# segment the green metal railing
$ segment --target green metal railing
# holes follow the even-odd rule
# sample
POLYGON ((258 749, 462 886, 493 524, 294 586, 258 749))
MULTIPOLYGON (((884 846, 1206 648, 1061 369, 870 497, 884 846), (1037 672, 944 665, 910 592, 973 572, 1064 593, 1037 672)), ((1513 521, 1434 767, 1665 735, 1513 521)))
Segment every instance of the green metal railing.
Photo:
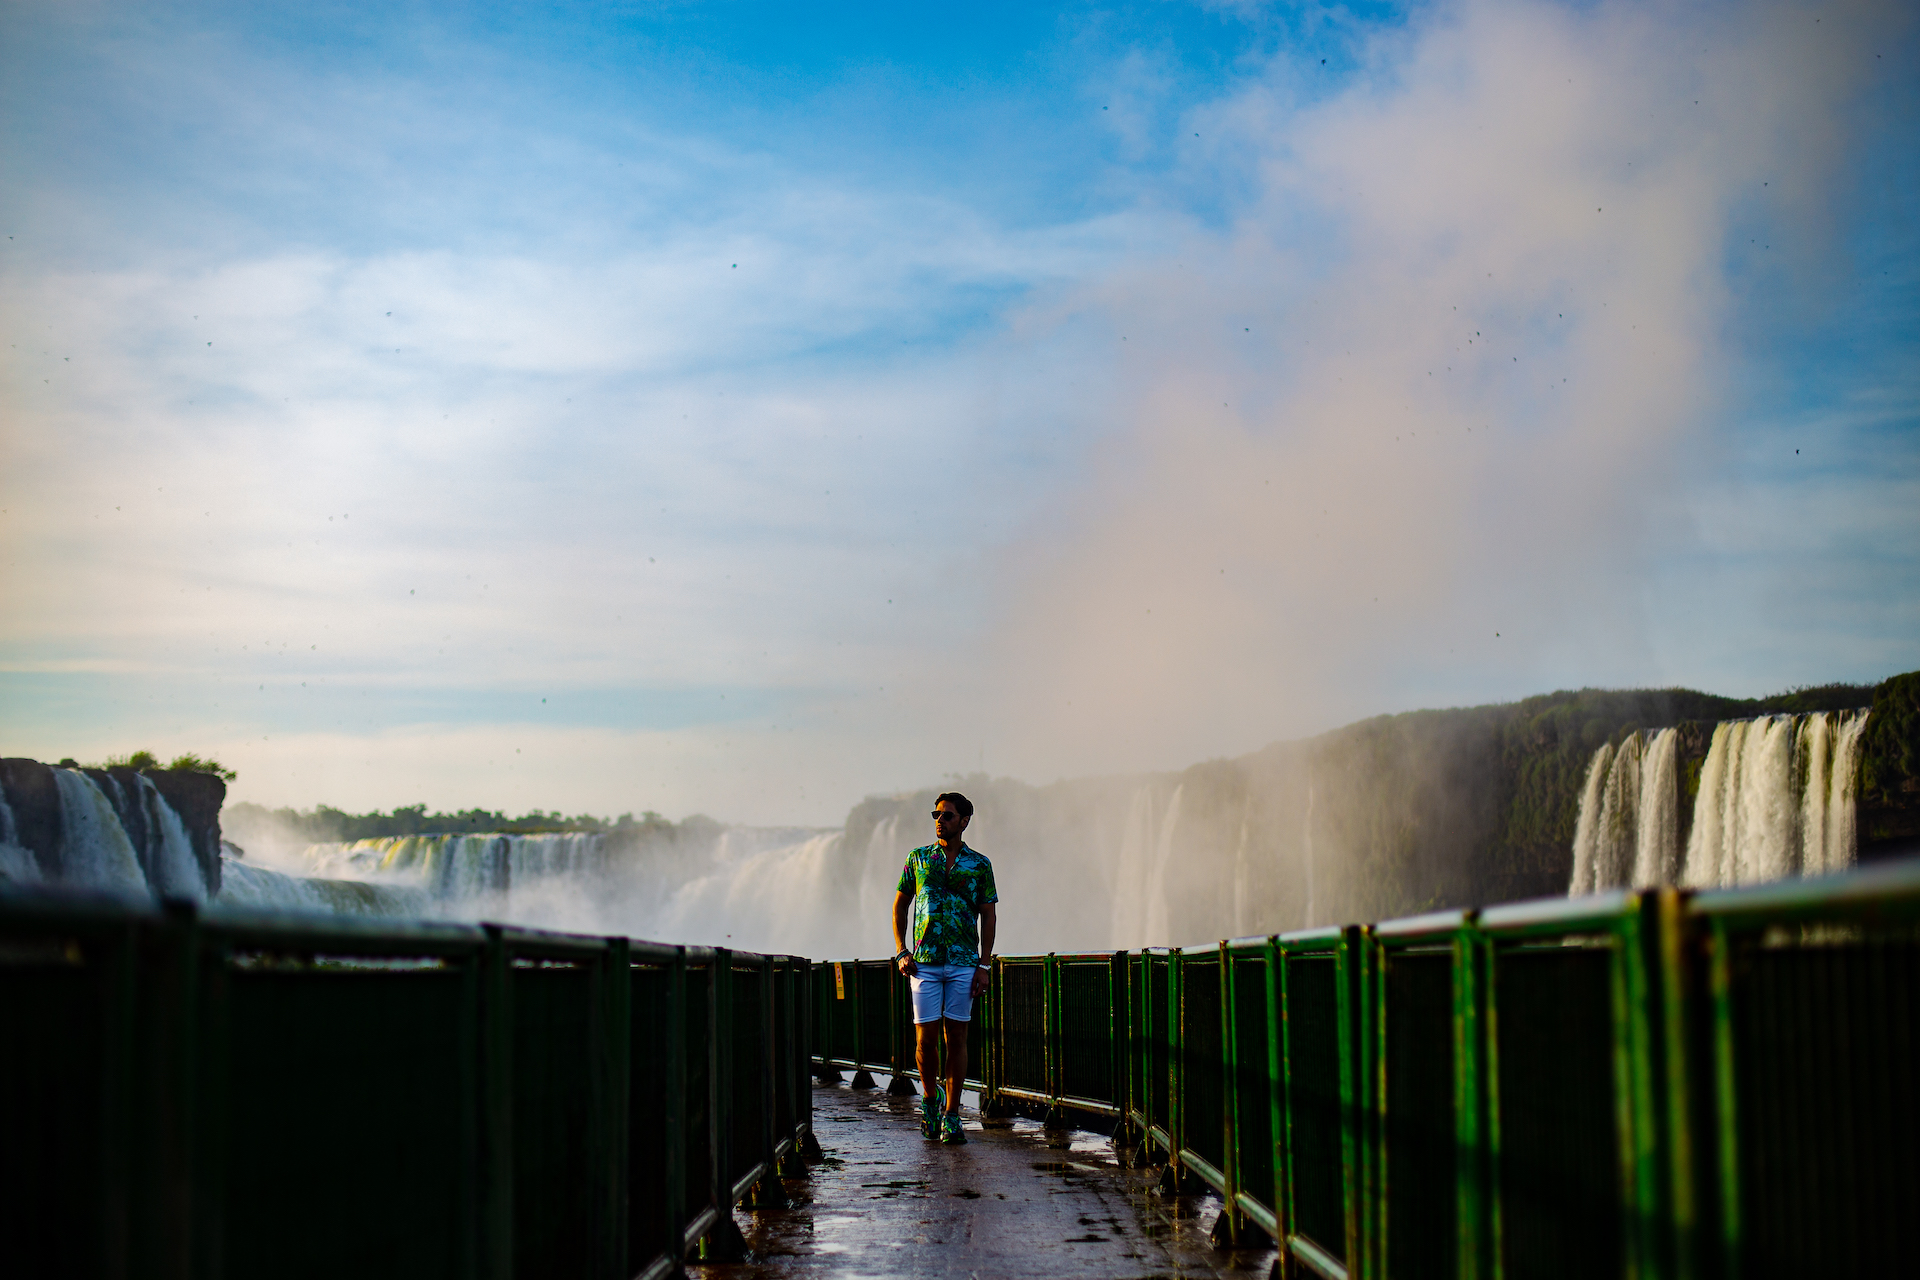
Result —
MULTIPOLYGON (((999 958, 977 1014, 971 1081, 989 1114, 1015 1107, 1115 1130, 1118 1144, 1163 1170, 1161 1189, 1220 1196, 1216 1238, 1227 1244, 1263 1235, 1278 1243, 1283 1275, 1455 1280, 1615 1277, 1733 1280, 1769 1276, 1920 1274, 1920 862, 1819 879, 1693 894, 1667 889, 1521 904, 1173 949, 999 958)), ((827 964, 815 966, 821 1068, 912 1069, 905 982, 888 976, 858 1043, 832 1034, 849 1023, 827 964), (870 1018, 882 1006, 896 1022, 882 1030, 870 1018)))
POLYGON ((671 1274, 696 1242, 724 1252, 739 1240, 730 1212, 743 1196, 782 1197, 776 1171, 797 1172, 796 1148, 812 1145, 808 1066, 812 992, 804 959, 496 927, 262 916, 202 918, 182 904, 161 911, 109 900, 0 897, 0 1092, 10 1111, 0 1146, 0 1239, 9 1275, 70 1277, 575 1276, 614 1279, 671 1274))

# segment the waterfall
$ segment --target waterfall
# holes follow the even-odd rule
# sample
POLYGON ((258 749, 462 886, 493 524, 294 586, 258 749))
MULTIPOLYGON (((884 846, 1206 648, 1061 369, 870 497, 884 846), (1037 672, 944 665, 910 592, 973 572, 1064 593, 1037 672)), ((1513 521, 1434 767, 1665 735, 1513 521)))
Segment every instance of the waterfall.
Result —
POLYGON ((350 877, 408 885, 439 899, 456 900, 508 894, 517 883, 551 878, 595 874, 605 870, 605 836, 598 833, 551 833, 526 835, 482 834, 424 834, 309 845, 299 855, 308 874, 328 878, 350 877))
POLYGON ((1113 881, 1109 891, 1111 926, 1109 936, 1138 939, 1146 936, 1146 907, 1151 888, 1149 882, 1149 858, 1157 828, 1154 818, 1154 794, 1150 785, 1134 789, 1128 801, 1127 813, 1119 838, 1119 853, 1114 866, 1113 881))
POLYGON ((1852 866, 1855 854, 1855 778, 1859 740, 1868 715, 1862 710, 1801 715, 1777 715, 1717 725, 1704 766, 1694 825, 1688 844, 1684 881, 1691 886, 1709 887, 1760 882, 1792 876, 1829 874, 1852 866))
POLYGON ((1631 882, 1636 885, 1672 884, 1679 874, 1679 813, 1678 730, 1670 727, 1657 733, 1645 748, 1641 764, 1635 851, 1631 882))
POLYGON ((1633 732, 1616 747, 1604 743, 1590 759, 1576 822, 1573 877, 1568 894, 1573 897, 1614 888, 1672 882, 1678 870, 1678 732, 1670 727, 1651 734, 1633 732))
POLYGON ((352 880, 289 875, 263 867, 250 859, 229 857, 223 861, 221 890, 213 904, 215 911, 232 908, 416 919, 434 915, 428 895, 420 889, 352 880))
POLYGON ((112 801, 89 775, 72 769, 54 768, 53 773, 60 803, 62 838, 59 860, 61 883, 82 888, 146 892, 150 886, 132 842, 112 801))
POLYGON ((1317 911, 1313 825, 1315 801, 1315 791, 1312 777, 1309 773, 1303 835, 1303 857, 1306 875, 1306 908, 1302 928, 1311 928, 1315 925, 1317 911))
POLYGON ((1610 889, 1626 885, 1636 861, 1635 847, 1638 833, 1638 812, 1641 784, 1641 736, 1636 732, 1622 742, 1615 752, 1603 791, 1601 812, 1597 826, 1594 871, 1596 889, 1610 889))
POLYGON ((1617 747, 1603 743, 1590 760, 1576 820, 1570 897, 1612 888, 1680 883, 1700 889, 1840 871, 1853 864, 1855 835, 1854 776, 1866 711, 1772 715, 1717 724, 1704 761, 1683 858, 1679 840, 1679 741, 1677 729, 1631 734, 1617 747))
POLYGON ((141 806, 149 836, 148 878, 155 892, 204 902, 207 897, 207 886, 181 818, 165 800, 151 779, 140 773, 136 776, 137 802, 141 806))
POLYGON ((19 837, 18 828, 3 789, 0 789, 0 883, 30 884, 39 882, 42 878, 38 862, 31 851, 18 843, 19 837))
POLYGON ((1597 891, 1596 869, 1599 819, 1613 754, 1613 746, 1607 742, 1598 748, 1591 759, 1579 806, 1575 833, 1573 874, 1569 894, 1573 897, 1583 896, 1597 891))
POLYGON ((1184 784, 1176 787, 1160 822, 1155 842, 1155 864, 1147 886, 1146 923, 1144 935, 1150 945, 1174 945, 1178 940, 1173 937, 1169 911, 1169 892, 1168 877, 1173 863, 1174 839, 1179 822, 1184 788, 1184 784))

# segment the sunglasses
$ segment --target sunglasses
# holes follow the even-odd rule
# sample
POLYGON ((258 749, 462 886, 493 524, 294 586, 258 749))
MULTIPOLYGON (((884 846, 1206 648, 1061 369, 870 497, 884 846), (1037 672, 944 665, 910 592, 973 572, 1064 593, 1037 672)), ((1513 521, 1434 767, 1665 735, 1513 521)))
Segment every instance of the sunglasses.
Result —
POLYGON ((955 811, 945 811, 935 810, 931 812, 931 817, 937 821, 944 819, 950 819, 956 821, 962 820, 963 815, 955 811))

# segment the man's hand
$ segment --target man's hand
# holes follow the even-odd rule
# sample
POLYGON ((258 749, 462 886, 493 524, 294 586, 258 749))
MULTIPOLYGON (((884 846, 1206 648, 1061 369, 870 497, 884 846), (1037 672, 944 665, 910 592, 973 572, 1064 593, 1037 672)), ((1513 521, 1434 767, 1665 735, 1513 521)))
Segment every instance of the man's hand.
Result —
POLYGON ((896 956, 898 972, 906 976, 911 976, 917 972, 917 966, 910 953, 896 956))
POLYGON ((986 989, 989 983, 990 970, 983 968, 975 967, 970 993, 972 998, 978 998, 986 989))

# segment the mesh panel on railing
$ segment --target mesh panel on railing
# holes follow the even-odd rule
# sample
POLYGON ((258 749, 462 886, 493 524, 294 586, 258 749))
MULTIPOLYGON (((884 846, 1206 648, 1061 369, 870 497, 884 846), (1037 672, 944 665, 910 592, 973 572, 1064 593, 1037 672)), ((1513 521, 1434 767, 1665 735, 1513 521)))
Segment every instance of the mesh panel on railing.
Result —
MULTIPOLYGON (((985 1061, 983 1043, 987 1034, 982 1012, 986 997, 984 993, 972 1006, 972 1016, 967 1028, 967 1048, 964 1080, 982 1081, 981 1072, 985 1061)), ((902 1053, 907 1069, 917 1070, 911 1022, 911 1004, 909 996, 903 1015, 906 1029, 902 1053)))
POLYGON ((858 1044, 857 994, 858 988, 857 966, 849 961, 832 970, 833 982, 831 1010, 834 1033, 834 1053, 837 1058, 850 1061, 855 1057, 858 1044))
POLYGON ((859 964, 861 1037, 860 1052, 863 1063, 875 1066, 890 1065, 893 1061, 891 1001, 893 997, 891 982, 895 972, 890 961, 863 961, 859 964))
POLYGON ((1043 1092, 1047 1090, 1044 1031, 1045 1021, 1043 964, 1036 962, 1003 962, 1005 1063, 1001 1084, 1014 1088, 1043 1092))
POLYGON ((1169 986, 1172 958, 1166 955, 1151 955, 1147 958, 1147 1016, 1151 1030, 1146 1058, 1148 1073, 1147 1087, 1152 1099, 1153 1123, 1171 1133, 1170 1093, 1170 1048, 1167 1027, 1169 1012, 1169 986))
POLYGON ((1609 976, 1612 954, 1604 948, 1550 946, 1499 953, 1495 963, 1494 995, 1499 1077, 1495 1087, 1499 1132, 1499 1189, 1505 1274, 1515 1280, 1561 1277, 1618 1277, 1622 1267, 1621 1165, 1615 1103, 1613 1040, 1609 976))
POLYGON ((1057 964, 1061 1015, 1062 1093, 1068 1096, 1110 1104, 1117 1101, 1113 1069, 1116 1025, 1111 961, 1062 961, 1057 964))
POLYGON ((455 971, 285 971, 233 969, 229 974, 229 1054, 225 1093, 229 1175, 226 1180, 224 1264, 228 1276, 352 1275, 374 1256, 386 1273, 425 1277, 459 1275, 472 1186, 478 1117, 475 1025, 465 976, 455 971), (297 1271, 290 1271, 289 1241, 298 1241, 297 1271))
POLYGON ((1198 957, 1183 957, 1181 980, 1182 1008, 1182 1042, 1181 1085, 1184 1101, 1181 1138, 1185 1146, 1218 1168, 1225 1167, 1225 1116, 1224 1112, 1221 969, 1217 953, 1198 957))
POLYGON ((804 1058, 804 1048, 797 1042, 794 1004, 798 971, 783 961, 774 967, 774 1021, 775 1089, 774 1137, 777 1142, 791 1135, 795 1124, 794 1057, 804 1058))
POLYGON ((686 1203, 691 1213, 709 1203, 712 1171, 709 1119, 709 1081, 710 971, 707 965, 689 966, 685 980, 685 1039, 682 1047, 685 1060, 685 1116, 683 1129, 686 1145, 687 1184, 686 1203))
POLYGON ((597 1256, 597 1211, 603 1199, 596 1175, 604 1168, 596 1153, 605 1082, 597 1071, 590 1029, 599 1013, 595 1006, 598 974, 587 966, 511 968, 513 1120, 513 1237, 516 1274, 586 1274, 594 1270, 597 1256))
POLYGON ((1746 1276, 1920 1275, 1920 1105, 1916 1101, 1916 1034, 1920 1031, 1920 948, 1910 933, 1904 937, 1770 948, 1736 946, 1732 965, 1740 1190, 1746 1276))
POLYGON ((831 964, 813 966, 809 974, 812 996, 811 1012, 813 1029, 812 1050, 814 1055, 824 1060, 838 1056, 834 1023, 835 991, 831 964))
POLYGON ((1340 1059, 1336 965, 1331 955, 1291 956, 1286 961, 1286 1047, 1289 1082, 1289 1143, 1294 1229, 1337 1258, 1345 1257, 1345 1225, 1341 1134, 1340 1059))
POLYGON ((1146 1033, 1140 1019, 1140 1011, 1145 1008, 1146 960, 1140 956, 1129 956, 1126 966, 1125 1001, 1127 1005, 1127 1060, 1125 1064, 1125 1081, 1127 1085, 1127 1105, 1135 1115, 1143 1115, 1146 1110, 1144 1091, 1146 1073, 1139 1056, 1146 1053, 1146 1033))
POLYGON ((0 1217, 6 1224, 6 1249, 17 1259, 64 1259, 71 1274, 112 1274, 124 1271, 126 1240, 114 1203, 99 1190, 111 1185, 109 1152, 116 1130, 125 1130, 130 1118, 122 1113, 133 1005, 130 990, 116 993, 115 973, 133 974, 131 963, 117 964, 112 945, 60 941, 38 951, 0 958, 0 1035, 7 1043, 0 1055, 0 1096, 11 1100, 0 1145, 0 1217))
POLYGON ((630 987, 631 1059, 629 1117, 628 1264, 622 1274, 633 1275, 662 1253, 678 1254, 667 1217, 667 1185, 666 1058, 671 1048, 667 967, 633 967, 630 987))
POLYGON ((1269 1023, 1265 957, 1257 955, 1232 955, 1236 1109, 1238 1121, 1238 1154, 1241 1186, 1269 1209, 1277 1207, 1271 1102, 1276 1064, 1270 1060, 1268 1039, 1269 1023))
POLYGON ((1388 1273, 1394 1280, 1446 1280, 1458 1272, 1458 1224, 1454 1113, 1452 953, 1446 952, 1391 955, 1385 969, 1386 1145, 1385 1187, 1388 1273))
POLYGON ((730 1161, 726 1179, 730 1184, 742 1177, 765 1156, 766 1084, 771 1065, 767 1049, 767 1027, 764 1002, 765 979, 757 965, 751 968, 737 967, 732 972, 731 1112, 730 1161))

